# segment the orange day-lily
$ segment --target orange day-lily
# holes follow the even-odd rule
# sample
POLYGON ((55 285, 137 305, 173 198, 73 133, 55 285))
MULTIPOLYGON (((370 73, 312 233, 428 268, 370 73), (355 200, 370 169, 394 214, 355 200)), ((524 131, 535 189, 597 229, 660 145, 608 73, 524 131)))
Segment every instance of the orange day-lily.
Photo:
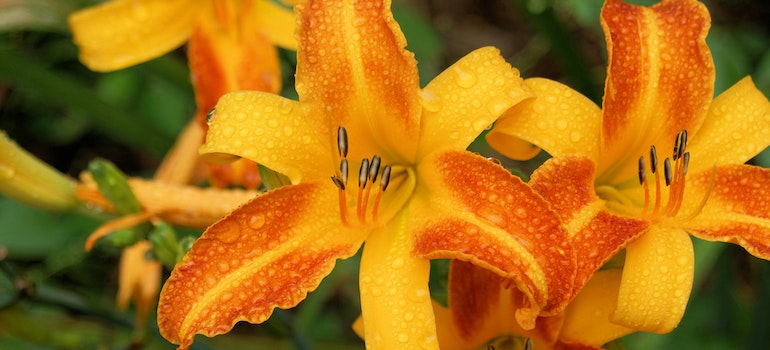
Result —
POLYGON ((447 308, 434 303, 439 343, 443 350, 465 350, 489 348, 500 349, 525 349, 528 342, 531 349, 598 349, 604 344, 632 332, 630 329, 611 323, 608 318, 616 303, 621 276, 621 269, 613 268, 597 271, 562 313, 547 317, 538 317, 534 329, 524 329, 515 321, 514 312, 521 298, 520 291, 508 287, 504 280, 490 272, 465 262, 454 260, 450 264, 447 308))
POLYGON ((377 1, 301 1, 296 6, 299 45, 296 80, 299 102, 268 93, 248 91, 227 94, 218 102, 202 154, 223 161, 245 156, 287 176, 293 184, 275 189, 247 203, 205 231, 164 284, 158 308, 158 323, 161 334, 172 342, 188 348, 196 333, 211 336, 229 331, 236 321, 264 322, 276 307, 287 308, 297 305, 332 269, 336 260, 352 256, 365 241, 360 270, 361 303, 367 347, 388 349, 409 346, 438 347, 428 284, 430 258, 454 258, 469 261, 508 279, 525 297, 515 316, 528 325, 541 313, 557 313, 565 306, 562 297, 571 290, 575 262, 563 228, 544 200, 518 179, 494 162, 464 150, 502 112, 530 96, 517 72, 492 48, 483 48, 468 54, 420 90, 415 59, 390 11, 390 0, 377 1))
MULTIPOLYGON (((96 71, 112 71, 134 65, 165 54, 189 40, 188 57, 198 110, 196 117, 185 130, 178 143, 158 170, 159 176, 174 183, 187 182, 196 170, 197 148, 203 141, 206 128, 205 115, 225 92, 246 89, 278 93, 281 85, 280 66, 275 45, 294 50, 297 46, 294 37, 294 17, 290 10, 268 0, 230 0, 216 1, 182 0, 113 0, 73 13, 69 20, 75 42, 80 50, 80 59, 89 68, 96 71), (189 140, 194 141, 192 147, 187 147, 189 140)), ((230 165, 223 167, 210 166, 210 181, 214 186, 225 187, 233 184, 255 189, 260 183, 255 163, 238 161, 237 166, 230 165)))
POLYGON ((617 305, 611 316, 612 322, 638 330, 666 333, 677 326, 684 312, 692 287, 694 256, 690 234, 702 239, 737 243, 756 257, 770 259, 770 170, 743 164, 770 144, 770 103, 747 76, 716 98, 712 98, 715 73, 709 49, 704 41, 711 21, 706 7, 694 0, 666 0, 649 8, 626 4, 618 0, 608 0, 603 7, 601 18, 607 41, 609 61, 603 105, 601 109, 580 94, 558 83, 544 79, 529 79, 525 82, 538 96, 515 107, 498 120, 488 139, 492 146, 509 156, 523 158, 534 153, 522 140, 541 147, 554 157, 533 173, 530 184, 549 201, 565 223, 575 247, 578 270, 575 285, 578 289, 597 268, 625 246, 625 262, 617 305))

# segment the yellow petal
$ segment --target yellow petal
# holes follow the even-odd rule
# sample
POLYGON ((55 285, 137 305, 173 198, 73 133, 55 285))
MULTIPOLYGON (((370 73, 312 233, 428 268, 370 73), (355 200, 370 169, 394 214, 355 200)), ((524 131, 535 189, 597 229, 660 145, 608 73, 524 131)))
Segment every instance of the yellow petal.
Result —
POLYGON ((534 328, 534 320, 541 313, 551 315, 562 310, 571 296, 575 267, 574 255, 566 232, 546 202, 527 185, 496 164, 469 152, 450 151, 432 155, 418 167, 420 187, 415 190, 413 226, 415 230, 414 254, 428 258, 451 258, 469 261, 511 280, 526 296, 527 300, 517 312, 517 318, 525 328, 534 328))
POLYGON ((610 318, 611 322, 636 330, 660 333, 668 333, 676 327, 684 313, 692 287, 694 264, 693 246, 690 237, 684 230, 660 227, 654 224, 649 230, 626 248, 626 259, 619 291, 617 308, 610 318))
POLYGON ((327 205, 336 201, 337 192, 335 186, 317 183, 305 183, 276 189, 245 204, 206 230, 172 272, 162 290, 158 310, 158 323, 162 336, 184 348, 191 344, 196 333, 211 336, 228 332, 237 321, 243 320, 253 323, 260 323, 267 319, 275 308, 291 308, 305 298, 333 268, 337 259, 344 259, 354 254, 363 242, 366 232, 345 229, 340 223, 338 207, 327 205))
POLYGON ((380 229, 376 230, 367 238, 360 266, 360 296, 367 348, 376 349, 391 349, 413 347, 438 349, 435 326, 428 284, 430 262, 415 257, 410 253, 411 239, 407 213, 410 209, 406 207, 402 213, 380 229))
POLYGON ((389 0, 346 2, 327 2, 314 0, 297 4, 299 48, 297 55, 296 89, 302 102, 306 102, 314 109, 307 114, 315 123, 328 129, 325 138, 336 137, 336 128, 341 125, 347 128, 350 139, 350 159, 369 157, 377 151, 382 158, 394 163, 413 162, 420 131, 419 79, 414 55, 405 49, 406 41, 391 13, 389 0))
POLYGON ((499 50, 492 47, 485 47, 472 52, 461 59, 431 81, 420 93, 423 108, 422 125, 419 148, 422 155, 441 149, 464 150, 481 132, 495 121, 503 112, 531 95, 524 85, 518 71, 510 66, 500 55, 499 50))
POLYGON ((594 161, 598 160, 599 138, 601 127, 601 110, 592 101, 563 84, 546 79, 535 78, 524 81, 526 85, 536 97, 519 104, 503 114, 491 131, 487 135, 487 140, 494 149, 510 158, 526 160, 537 154, 536 148, 527 147, 527 143, 537 145, 554 157, 577 155, 585 156, 594 161))
POLYGON ((69 21, 75 42, 79 47, 81 61, 93 71, 110 71, 125 68, 157 57, 183 44, 189 37, 199 12, 200 2, 185 0, 158 1, 154 0, 113 0, 75 12, 70 16, 69 21))
POLYGON ((205 136, 205 132, 198 120, 192 118, 187 124, 177 138, 172 148, 167 153, 163 160, 156 170, 154 178, 159 181, 175 184, 185 184, 197 182, 197 175, 202 168, 199 158, 198 150, 205 136))
POLYGON ((680 211, 685 215, 693 213, 706 195, 709 195, 705 206, 698 216, 684 224, 691 234, 706 240, 728 242, 740 245, 753 255, 766 260, 770 259, 770 202, 770 169, 747 165, 730 165, 717 168, 713 188, 710 188, 711 178, 711 171, 703 171, 697 174, 692 174, 692 178, 688 179, 685 197, 685 203, 680 211))
POLYGON ((696 134, 691 136, 687 147, 692 155, 689 168, 691 172, 711 169, 713 165, 740 164, 744 163, 770 145, 770 102, 755 86, 750 77, 745 77, 737 83, 714 99, 710 107, 708 116, 696 134))
POLYGON ((295 35, 296 20, 293 11, 268 0, 258 0, 254 2, 256 8, 250 20, 254 22, 257 27, 262 28, 263 34, 270 38, 271 42, 286 49, 293 50, 297 50, 298 44, 295 35))
POLYGON ((564 321, 560 337, 561 341, 568 344, 580 344, 600 347, 604 344, 633 332, 634 330, 609 322, 610 314, 614 311, 617 304, 618 292, 621 281, 621 270, 611 269, 596 272, 590 280, 570 304, 565 311, 564 321))
POLYGON ((653 144, 660 150, 672 150, 675 136, 683 129, 694 131, 700 126, 707 113, 713 94, 715 72, 710 52, 705 40, 710 24, 709 12, 703 4, 695 0, 673 1, 664 1, 649 8, 627 4, 619 0, 608 0, 602 10, 601 21, 605 34, 609 59, 603 104, 602 159, 599 163, 598 173, 604 173, 607 167, 613 167, 611 176, 624 180, 636 176, 638 156, 647 154, 649 147, 653 144))
POLYGON ((332 158, 332 144, 330 139, 321 137, 323 130, 319 130, 316 125, 308 123, 304 108, 299 103, 273 94, 251 91, 241 91, 227 94, 220 99, 211 122, 206 141, 200 151, 206 161, 221 162, 236 159, 232 155, 250 159, 288 176, 293 183, 320 178, 328 179, 338 165, 332 158))

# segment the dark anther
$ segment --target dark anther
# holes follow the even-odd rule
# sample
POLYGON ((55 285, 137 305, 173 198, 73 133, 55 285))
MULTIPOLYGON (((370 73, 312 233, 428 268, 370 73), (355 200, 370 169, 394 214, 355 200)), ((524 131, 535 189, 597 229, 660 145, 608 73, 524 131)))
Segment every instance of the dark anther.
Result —
POLYGON ((532 343, 530 338, 527 338, 525 344, 524 349, 527 350, 532 350, 532 343))
POLYGON ((339 126, 338 129, 337 137, 338 149, 340 157, 344 158, 347 156, 348 148, 348 141, 346 129, 343 126, 339 126))
POLYGON ((651 168, 651 170, 653 174, 656 172, 658 163, 657 155, 655 146, 653 144, 650 148, 651 168))
POLYGON ((379 156, 378 155, 374 155, 371 161, 371 163, 369 169, 369 178, 372 182, 373 183, 376 181, 379 171, 381 160, 379 156))
POLYGON ((645 178, 646 174, 645 175, 644 157, 640 156, 638 163, 638 173, 639 181, 640 185, 644 183, 645 178))
POLYGON ((673 153, 673 160, 675 161, 681 157, 682 157, 685 152, 686 145, 687 141, 687 130, 683 130, 677 134, 674 146, 673 153))
POLYGON ((685 152, 683 155, 683 168, 682 175, 686 175, 688 171, 688 167, 690 158, 690 156, 689 152, 685 152))
POLYGON ((488 345, 487 350, 495 350, 495 347, 492 345, 488 345))
POLYGON ((386 165, 383 169, 382 173, 381 182, 380 180, 382 191, 385 191, 388 186, 390 178, 391 173, 391 169, 390 165, 386 165))
POLYGON ((332 176, 331 178, 333 182, 339 189, 344 191, 345 189, 345 185, 341 179, 336 176, 332 176))
POLYGON ((340 163, 340 171, 342 178, 341 180, 346 184, 347 184, 348 176, 349 172, 348 163, 347 159, 343 159, 340 163))
POLYGON ((369 169, 369 160, 365 158, 364 158, 362 162, 361 166, 359 170, 359 187, 365 188, 368 181, 369 169))
POLYGON ((669 158, 666 158, 664 162, 664 174, 666 185, 667 186, 669 186, 671 182, 673 176, 671 167, 671 163, 669 158))

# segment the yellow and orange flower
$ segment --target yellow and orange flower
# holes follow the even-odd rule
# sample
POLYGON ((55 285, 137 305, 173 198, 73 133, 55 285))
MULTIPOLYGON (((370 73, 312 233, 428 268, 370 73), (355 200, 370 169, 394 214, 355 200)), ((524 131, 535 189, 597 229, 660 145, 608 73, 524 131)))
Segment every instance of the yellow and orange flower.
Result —
MULTIPOLYGON (((80 60, 94 71, 110 71, 125 68, 165 54, 189 40, 188 55, 198 111, 195 119, 187 129, 187 134, 197 141, 193 147, 187 147, 186 143, 174 148, 174 157, 185 159, 181 170, 176 162, 165 162, 159 170, 163 177, 187 182, 193 175, 198 146, 202 143, 206 128, 205 115, 226 92, 246 89, 277 93, 281 87, 280 65, 275 45, 296 50, 296 41, 293 37, 295 21, 292 12, 269 0, 228 0, 216 1, 182 0, 163 1, 155 0, 113 0, 73 13, 70 18, 70 24, 76 44, 80 47, 80 60)), ((239 162, 222 168, 211 167, 209 177, 212 184, 219 187, 226 187, 232 184, 255 189, 260 183, 254 162, 239 162)))
POLYGON ((546 79, 529 79, 525 82, 538 96, 516 106, 500 118, 488 138, 491 145, 512 158, 526 158, 539 150, 527 144, 539 145, 553 157, 534 173, 530 184, 549 201, 565 223, 575 247, 578 271, 574 287, 581 287, 599 267, 621 249, 627 248, 617 306, 611 316, 611 321, 634 329, 662 333, 669 332, 679 324, 690 294, 693 275, 693 247, 688 233, 702 239, 737 243, 756 256, 767 260, 770 255, 770 170, 743 164, 770 144, 770 102, 755 87, 750 78, 746 78, 712 100, 715 73, 709 49, 704 41, 711 21, 706 7, 694 0, 666 0, 649 8, 625 4, 618 0, 608 0, 603 7, 601 19, 607 40, 609 59, 604 100, 602 109, 568 87, 546 79))
POLYGON ((598 271, 571 302, 563 312, 553 316, 537 318, 535 329, 525 330, 515 321, 514 312, 523 298, 518 290, 509 288, 505 280, 490 272, 465 262, 454 260, 450 266, 447 308, 434 303, 439 343, 444 350, 466 350, 486 348, 490 345, 496 349, 524 349, 528 339, 532 349, 597 349, 611 341, 633 332, 633 330, 610 322, 608 317, 616 305, 621 276, 620 269, 610 269, 598 271))
POLYGON ((236 321, 264 322, 275 308, 295 307, 332 269, 336 260, 352 256, 365 241, 360 271, 361 304, 367 345, 373 348, 412 346, 438 347, 434 319, 428 288, 429 260, 433 258, 454 258, 471 262, 505 278, 525 295, 515 317, 533 327, 536 316, 561 312, 570 293, 576 263, 559 221, 540 196, 497 164, 464 149, 503 112, 530 96, 518 74, 494 48, 483 48, 468 54, 420 90, 416 63, 390 10, 390 1, 309 1, 297 3, 299 49, 296 77, 299 102, 262 92, 249 91, 226 94, 218 103, 202 153, 210 159, 231 160, 240 157, 251 159, 287 176, 294 183, 268 192, 245 204, 208 229, 172 273, 160 294, 158 325, 163 336, 184 348, 191 344, 195 334, 214 335, 227 332, 236 321))

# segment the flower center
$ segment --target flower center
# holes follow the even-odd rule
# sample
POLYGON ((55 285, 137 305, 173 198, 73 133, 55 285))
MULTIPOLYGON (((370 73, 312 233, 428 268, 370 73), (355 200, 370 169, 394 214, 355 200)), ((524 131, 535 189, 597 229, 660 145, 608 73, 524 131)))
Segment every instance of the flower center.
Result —
MULTIPOLYGON (((644 205, 640 216, 652 221, 659 221, 666 218, 672 218, 676 216, 682 206, 690 155, 686 150, 688 135, 686 130, 682 130, 676 137, 671 158, 665 157, 663 164, 663 175, 665 186, 668 190, 668 197, 666 203, 662 190, 664 186, 661 182, 661 174, 658 170, 658 160, 656 148, 653 144, 650 148, 649 162, 651 175, 655 180, 654 197, 651 191, 644 155, 640 157, 638 163, 638 172, 639 182, 644 191, 644 205)), ((710 189, 713 185, 713 171, 712 173, 712 183, 701 203, 692 214, 685 216, 683 220, 688 220, 700 213, 710 193, 710 189)))
MULTIPOLYGON (((370 216, 371 223, 377 223, 380 201, 390 182, 392 169, 390 165, 381 166, 381 157, 375 154, 371 159, 365 158, 361 161, 358 176, 358 187, 355 194, 355 220, 362 225, 367 224, 367 215, 370 216), (372 188, 376 186, 379 175, 379 187, 372 192, 372 188), (368 210, 370 202, 372 202, 371 211, 368 210)), ((347 158, 348 146, 347 131, 342 125, 337 128, 337 144, 340 161, 339 171, 331 177, 332 182, 338 187, 340 214, 342 223, 347 226, 351 225, 349 212, 354 210, 348 207, 347 191, 348 187, 349 163, 347 158)))

